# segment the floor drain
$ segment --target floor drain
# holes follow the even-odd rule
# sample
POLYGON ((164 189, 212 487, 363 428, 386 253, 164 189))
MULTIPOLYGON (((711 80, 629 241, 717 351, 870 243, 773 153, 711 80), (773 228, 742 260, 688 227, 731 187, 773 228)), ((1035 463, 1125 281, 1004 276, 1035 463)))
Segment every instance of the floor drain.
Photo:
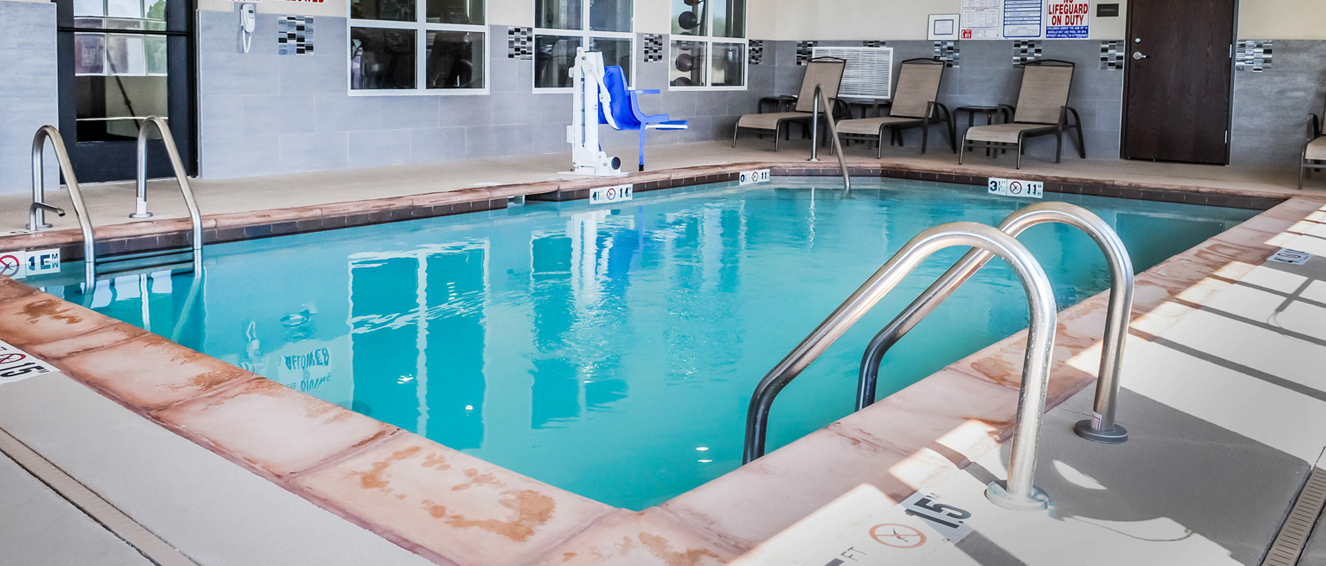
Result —
POLYGON ((1263 561, 1261 566, 1295 566, 1305 546, 1309 536, 1326 502, 1326 471, 1321 468, 1314 468, 1285 522, 1263 561))

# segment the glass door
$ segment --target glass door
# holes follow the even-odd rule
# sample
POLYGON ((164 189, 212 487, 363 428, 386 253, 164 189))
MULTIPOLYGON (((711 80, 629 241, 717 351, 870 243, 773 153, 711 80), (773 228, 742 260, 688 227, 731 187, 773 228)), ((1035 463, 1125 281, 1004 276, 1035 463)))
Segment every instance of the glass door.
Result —
MULTIPOLYGON (((165 117, 190 175, 196 171, 192 41, 193 0, 57 0, 58 18, 60 130, 68 148, 76 175, 83 182, 126 180, 136 177, 136 139, 144 118, 151 116, 165 117)), ((148 177, 165 177, 174 175, 155 131, 148 147, 148 177)))

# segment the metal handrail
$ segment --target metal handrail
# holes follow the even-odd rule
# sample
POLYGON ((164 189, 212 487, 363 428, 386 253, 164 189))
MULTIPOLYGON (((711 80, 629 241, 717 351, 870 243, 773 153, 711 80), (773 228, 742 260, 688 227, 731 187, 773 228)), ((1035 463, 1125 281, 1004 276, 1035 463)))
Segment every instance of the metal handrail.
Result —
POLYGON ((835 150, 844 180, 845 195, 850 194, 851 186, 850 177, 846 163, 843 150, 838 132, 832 116, 833 112, 827 96, 823 92, 822 85, 817 84, 814 91, 812 113, 812 139, 811 156, 808 161, 818 162, 817 152, 818 146, 818 122, 821 108, 825 108, 825 115, 828 127, 832 135, 835 150))
POLYGON ((936 251, 953 246, 972 246, 998 255, 1015 269, 1027 293, 1031 318, 1030 332, 1019 397, 1019 404, 1008 469, 1008 479, 1005 484, 991 483, 985 494, 990 500, 1004 507, 1022 509, 1045 508, 1047 499, 1034 485, 1037 446, 1052 359, 1057 310, 1054 295, 1047 276, 1033 255, 1013 237, 993 227, 971 222, 956 222, 933 227, 918 234, 873 275, 760 381, 752 397, 748 413, 743 463, 748 463, 764 454, 768 415, 776 395, 827 349, 921 262, 936 251))
MULTIPOLYGON (((1127 336, 1128 320, 1134 293, 1134 275, 1131 261, 1126 248, 1117 234, 1103 219, 1082 207, 1066 203, 1049 202, 1029 206, 1011 214, 999 225, 999 229, 1013 237, 1033 226, 1045 223, 1061 223, 1081 229, 1093 239, 1105 254, 1111 275, 1111 287, 1093 416, 1076 424, 1074 430, 1078 435, 1093 441, 1113 444, 1127 441, 1127 430, 1114 422, 1115 418, 1121 368, 1121 358, 1127 336)), ((875 402, 878 370, 887 351, 993 257, 989 252, 973 249, 944 274, 871 340, 861 364, 856 406, 858 411, 875 402)))
POLYGON ((33 180, 33 202, 30 208, 30 223, 27 229, 35 231, 51 228, 51 224, 45 223, 44 212, 49 209, 61 216, 65 214, 63 210, 44 203, 44 152, 45 142, 49 139, 55 152, 59 167, 67 185, 83 237, 83 243, 86 281, 90 287, 94 279, 95 259, 95 242, 89 216, 65 146, 59 130, 53 125, 44 125, 38 129, 34 137, 32 148, 33 180))
POLYGON ((148 116, 140 128, 137 137, 137 210, 130 218, 141 218, 150 217, 151 213, 146 210, 146 192, 147 138, 150 126, 154 126, 161 136, 179 186, 190 215, 193 234, 192 242, 193 260, 195 272, 200 271, 203 236, 201 216, 188 180, 187 174, 172 135, 164 118, 156 116, 148 116))

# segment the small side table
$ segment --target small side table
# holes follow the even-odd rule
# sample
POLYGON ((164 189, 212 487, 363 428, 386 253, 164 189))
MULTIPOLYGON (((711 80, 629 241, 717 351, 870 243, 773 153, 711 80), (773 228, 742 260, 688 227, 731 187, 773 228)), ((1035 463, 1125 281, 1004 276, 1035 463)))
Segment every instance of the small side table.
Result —
POLYGON ((878 117, 882 116, 881 109, 891 106, 891 100, 872 100, 868 101, 862 100, 855 100, 851 101, 845 101, 848 109, 849 118, 858 118, 855 110, 860 109, 860 118, 878 117))
POLYGON ((759 100, 758 104, 757 113, 766 113, 765 109, 767 105, 773 105, 773 112, 780 112, 789 111, 794 108, 797 101, 797 96, 781 95, 780 96, 764 97, 759 100))
MULTIPOLYGON (((957 123, 960 113, 964 112, 968 113, 968 128, 974 127, 976 114, 984 114, 986 118, 986 125, 990 125, 994 123, 995 116, 1003 113, 1003 109, 996 106, 961 106, 953 110, 954 120, 957 123)), ((987 147, 986 152, 987 157, 991 155, 991 150, 987 147)))

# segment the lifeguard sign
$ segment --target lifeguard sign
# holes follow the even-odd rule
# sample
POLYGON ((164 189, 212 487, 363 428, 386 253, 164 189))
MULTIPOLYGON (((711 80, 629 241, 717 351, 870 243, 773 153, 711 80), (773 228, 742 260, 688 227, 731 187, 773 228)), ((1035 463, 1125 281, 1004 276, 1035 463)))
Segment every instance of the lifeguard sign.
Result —
POLYGON ((1046 5, 1046 27, 1045 38, 1050 39, 1085 39, 1089 37, 1090 0, 1049 0, 1046 5))

